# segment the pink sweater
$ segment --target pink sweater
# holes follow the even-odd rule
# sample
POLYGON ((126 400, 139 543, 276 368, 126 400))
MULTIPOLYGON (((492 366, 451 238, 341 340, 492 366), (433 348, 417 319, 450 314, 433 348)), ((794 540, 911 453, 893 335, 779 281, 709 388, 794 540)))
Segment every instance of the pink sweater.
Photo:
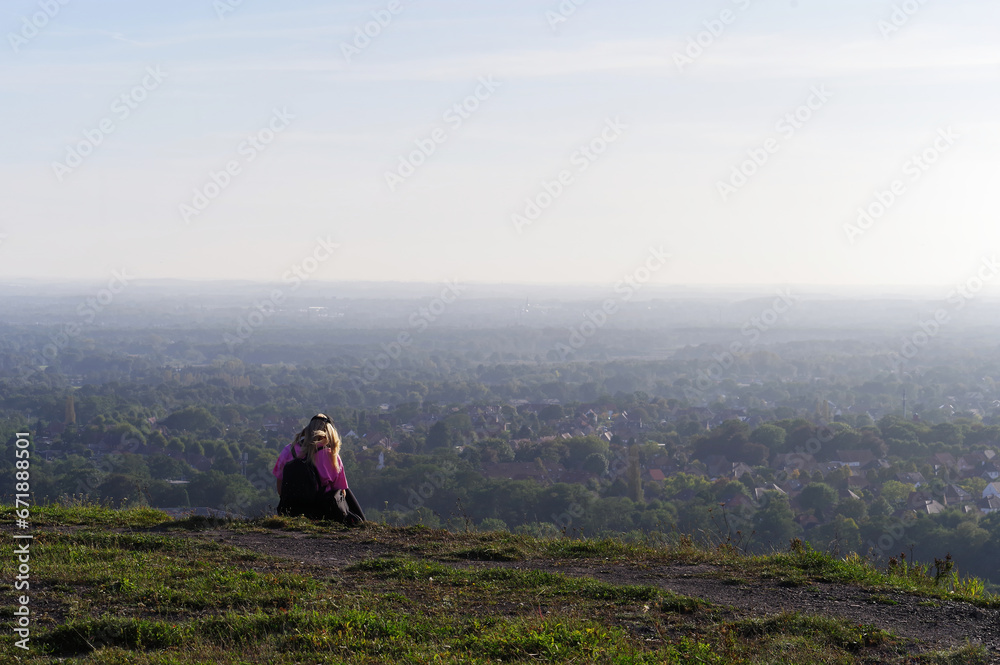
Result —
MULTIPOLYGON (((338 457, 339 473, 334 467, 330 450, 325 447, 315 453, 314 462, 317 468, 321 482, 324 486, 326 491, 344 489, 348 488, 342 460, 338 457)), ((292 450, 293 444, 289 444, 282 451, 277 459, 272 472, 280 484, 284 466, 293 459, 293 454, 301 457, 303 453, 296 444, 294 454, 292 450)))

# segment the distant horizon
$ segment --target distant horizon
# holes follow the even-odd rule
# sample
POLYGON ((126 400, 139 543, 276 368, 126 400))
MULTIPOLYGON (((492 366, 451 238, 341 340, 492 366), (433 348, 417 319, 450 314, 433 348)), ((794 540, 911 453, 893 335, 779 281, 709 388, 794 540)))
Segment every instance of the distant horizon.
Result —
MULTIPOLYGON (((636 294, 638 299, 645 299, 643 292, 672 292, 705 296, 739 294, 764 296, 786 290, 796 292, 798 296, 815 297, 891 297, 895 295, 915 295, 940 296, 937 291, 955 288, 955 284, 922 285, 918 284, 876 284, 868 285, 838 284, 680 284, 646 283, 636 294)), ((286 287, 282 282, 242 279, 146 278, 131 280, 129 289, 178 287, 178 293, 190 288, 207 287, 286 287)), ((369 288, 385 290, 397 289, 427 289, 440 288, 445 281, 353 280, 329 280, 314 279, 301 283, 296 290, 307 292, 336 287, 369 288)), ((501 282, 469 281, 459 283, 465 287, 490 290, 515 289, 533 289, 609 291, 609 284, 596 282, 501 282)), ((100 285, 107 280, 76 278, 55 279, 33 278, 0 278, 0 296, 8 287, 32 287, 40 289, 74 287, 85 289, 100 285)), ((987 298, 1000 296, 1000 289, 986 284, 978 294, 987 298)))

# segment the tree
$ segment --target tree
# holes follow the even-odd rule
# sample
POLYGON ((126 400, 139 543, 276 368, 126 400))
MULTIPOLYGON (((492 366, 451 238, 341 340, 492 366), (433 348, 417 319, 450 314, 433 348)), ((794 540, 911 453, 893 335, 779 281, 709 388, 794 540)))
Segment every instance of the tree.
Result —
POLYGON ((108 476, 98 487, 98 493, 102 500, 110 501, 115 507, 125 507, 137 505, 145 505, 146 502, 138 482, 135 478, 122 474, 115 473, 108 476))
POLYGON ((221 425, 217 419, 206 409, 202 407, 190 406, 175 412, 162 421, 162 425, 170 429, 183 430, 193 432, 203 432, 215 429, 221 429, 221 425))
POLYGON ((957 446, 961 445, 964 439, 961 428, 953 423, 947 422, 935 425, 926 433, 921 436, 921 440, 926 443, 935 443, 939 442, 948 445, 957 446))
POLYGON ((768 458, 769 451, 766 446, 748 441, 742 445, 738 451, 734 452, 731 459, 734 461, 741 461, 751 466, 759 466, 764 464, 768 458))
POLYGON ((893 510, 892 505, 883 497, 879 497, 873 501, 869 510, 870 515, 875 518, 885 518, 892 514, 893 510))
POLYGON ((817 527, 809 532, 808 541, 821 550, 841 554, 860 551, 862 544, 860 529, 854 520, 838 514, 828 523, 817 527))
POLYGON ((851 498, 846 498, 837 506, 837 513, 856 522, 862 522, 867 516, 868 508, 863 500, 851 498))
POLYGON ((584 462, 583 467, 584 470, 601 476, 605 475, 608 471, 608 460, 603 454, 595 452, 588 455, 584 462))
POLYGON ((786 436, 785 430, 773 424, 766 423, 758 426, 751 434, 749 438, 751 442, 765 446, 769 451, 773 454, 780 450, 784 444, 786 436))
POLYGON ((478 526, 478 530, 482 532, 508 532, 509 530, 506 523, 502 520, 495 518, 484 518, 478 526))
POLYGON ((151 507, 158 508, 182 508, 190 506, 190 502, 185 485, 171 484, 161 480, 151 482, 149 489, 149 502, 151 507))
POLYGON ((240 465, 235 461, 231 455, 222 455, 213 459, 212 469, 227 475, 232 474, 238 474, 240 471, 240 465))
POLYGON ((514 451, 507 442, 500 439, 493 438, 485 440, 478 444, 482 461, 489 463, 509 462, 514 460, 514 451))
POLYGON ((66 399, 64 421, 66 425, 75 425, 77 421, 74 402, 74 398, 72 394, 69 394, 66 399))
POLYGON ((407 434, 402 437, 397 450, 402 453, 412 454, 416 454, 421 452, 423 448, 423 442, 420 442, 417 438, 410 434, 407 434))
POLYGON ((150 475, 154 478, 163 480, 180 479, 192 472, 191 467, 185 463, 162 454, 158 454, 149 457, 147 463, 150 475))
POLYGON ((643 503, 644 499, 638 453, 638 447, 633 443, 629 448, 629 456, 627 476, 628 480, 628 495, 635 503, 643 503))
POLYGON ((587 457, 594 453, 599 453, 609 459, 610 453, 610 446, 606 440, 593 436, 575 437, 566 441, 567 456, 564 463, 569 467, 576 468, 581 468, 587 457))
POLYGON ((812 482, 805 486, 801 492, 798 498, 799 505, 805 510, 812 510, 816 516, 822 519, 832 514, 837 502, 838 496, 836 490, 825 483, 812 482))
POLYGON ((217 507, 222 504, 225 491, 225 475, 215 469, 204 473, 197 473, 191 480, 187 488, 191 504, 197 506, 217 507))
POLYGON ((426 448, 433 449, 451 446, 453 440, 450 428, 445 421, 439 420, 431 426, 426 439, 426 448))
POLYGON ((794 520, 794 514, 791 509, 787 496, 777 492, 767 492, 769 499, 766 505, 755 513, 753 520, 755 534, 754 538, 759 545, 760 549, 774 548, 783 549, 790 540, 798 536, 801 530, 794 520))
POLYGON ((732 459, 740 453, 748 442, 749 426, 743 421, 733 419, 725 421, 715 428, 699 437, 697 441, 693 443, 695 457, 703 460, 712 455, 724 455, 732 459))
POLYGON ((907 499, 915 489, 914 485, 893 480, 884 482, 881 489, 881 496, 887 500, 893 506, 897 506, 907 499))

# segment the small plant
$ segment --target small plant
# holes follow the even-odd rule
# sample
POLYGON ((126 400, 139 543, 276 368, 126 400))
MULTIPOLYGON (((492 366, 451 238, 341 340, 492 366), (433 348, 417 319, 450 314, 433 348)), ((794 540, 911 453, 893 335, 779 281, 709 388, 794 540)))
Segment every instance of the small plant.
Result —
POLYGON ((954 567, 954 562, 950 553, 947 553, 944 559, 934 558, 934 567, 935 571, 934 578, 935 584, 939 585, 943 582, 951 581, 951 574, 954 567))
POLYGON ((973 577, 968 577, 962 580, 957 571, 952 572, 951 585, 953 593, 970 598, 977 599, 982 598, 985 594, 985 584, 983 580, 973 577))
POLYGON ((899 605, 898 601, 884 595, 873 595, 870 599, 873 603, 877 604, 888 605, 899 605))

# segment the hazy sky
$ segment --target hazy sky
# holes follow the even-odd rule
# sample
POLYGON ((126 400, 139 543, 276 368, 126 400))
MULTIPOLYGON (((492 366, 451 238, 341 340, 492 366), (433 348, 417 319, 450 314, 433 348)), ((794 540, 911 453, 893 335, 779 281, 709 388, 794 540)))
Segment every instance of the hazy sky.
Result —
POLYGON ((1000 246, 997 187, 1000 117, 1000 4, 993 0, 714 0, 710 1, 506 0, 502 2, 423 0, 348 2, 236 0, 8 0, 3 3, 0 87, 4 204, 0 209, 0 278, 103 278, 123 268, 136 278, 243 279, 278 281, 295 266, 314 280, 361 280, 613 283, 650 261, 651 248, 671 255, 651 279, 662 284, 950 284, 970 278, 1000 246), (871 209, 871 220, 858 223, 858 207, 871 209))

